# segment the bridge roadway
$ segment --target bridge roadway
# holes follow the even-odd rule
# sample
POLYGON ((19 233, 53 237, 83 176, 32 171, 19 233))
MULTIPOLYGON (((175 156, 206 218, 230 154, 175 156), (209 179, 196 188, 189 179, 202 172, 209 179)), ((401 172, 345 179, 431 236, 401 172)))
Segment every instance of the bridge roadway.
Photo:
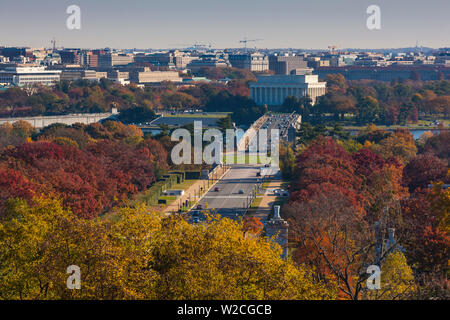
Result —
MULTIPOLYGON (((278 172, 278 168, 266 168, 261 164, 232 164, 230 169, 227 174, 210 189, 199 202, 202 211, 206 209, 219 214, 223 217, 232 218, 236 218, 243 215, 247 210, 252 193, 260 182, 262 178, 257 176, 258 171, 262 171, 262 176, 269 175, 273 175, 278 172), (242 190, 242 195, 238 192, 242 190)), ((289 114, 272 116, 268 122, 267 120, 263 127, 268 130, 268 135, 270 138, 270 131, 274 129, 284 129, 286 125, 290 125, 289 114)), ((270 151, 270 140, 267 147, 270 151)))
POLYGON ((240 164, 234 164, 225 176, 211 188, 199 202, 203 209, 206 209, 206 202, 208 210, 211 210, 219 214, 223 217, 234 218, 238 216, 242 216, 246 211, 251 194, 257 185, 259 177, 257 177, 257 173, 262 165, 240 164), (243 194, 238 193, 242 190, 243 194), (215 191, 217 187, 219 191, 215 191))

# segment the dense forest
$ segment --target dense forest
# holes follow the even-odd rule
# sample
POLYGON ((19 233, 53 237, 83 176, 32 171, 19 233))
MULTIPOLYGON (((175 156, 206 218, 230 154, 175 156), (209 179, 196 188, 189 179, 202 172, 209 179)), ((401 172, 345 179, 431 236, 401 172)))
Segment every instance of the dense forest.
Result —
POLYGON ((38 133, 26 122, 20 121, 12 125, 6 124, 0 127, 0 167, 0 215, 2 215, 6 200, 19 197, 30 202, 35 197, 44 194, 61 199, 64 206, 70 207, 72 211, 80 217, 93 218, 109 210, 115 206, 123 204, 133 195, 148 188, 156 181, 158 173, 168 169, 167 151, 160 142, 149 138, 143 138, 142 132, 136 126, 126 126, 118 122, 109 121, 104 124, 76 125, 70 127, 63 125, 55 125, 47 127, 38 133))
POLYGON ((447 130, 436 135, 426 134, 416 142, 407 130, 388 132, 371 125, 353 139, 336 127, 332 130, 309 126, 303 129, 308 135, 295 157, 285 151, 281 160, 281 167, 287 177, 291 179, 291 196, 283 211, 290 224, 291 253, 296 262, 314 267, 316 277, 328 283, 336 283, 339 297, 350 299, 373 298, 383 299, 434 298, 448 299, 448 260, 450 244, 449 227, 450 190, 441 186, 450 182, 449 160, 450 134, 447 130), (364 290, 366 278, 365 269, 374 262, 378 262, 383 272, 382 289, 373 297, 364 290), (395 230, 395 245, 391 247, 376 241, 377 236, 388 239, 388 229, 395 230))
POLYGON ((281 248, 262 236, 262 224, 211 217, 203 224, 189 224, 182 215, 166 215, 142 203, 130 203, 131 196, 150 187, 169 167, 168 151, 171 145, 167 135, 160 135, 159 140, 145 138, 137 127, 110 121, 100 124, 66 126, 58 124, 47 127, 38 132, 24 121, 0 126, 1 153, 0 157, 0 299, 331 299, 336 297, 336 289, 313 277, 313 269, 281 258, 281 248), (81 290, 66 290, 67 266, 75 264, 83 270, 83 282, 81 290))

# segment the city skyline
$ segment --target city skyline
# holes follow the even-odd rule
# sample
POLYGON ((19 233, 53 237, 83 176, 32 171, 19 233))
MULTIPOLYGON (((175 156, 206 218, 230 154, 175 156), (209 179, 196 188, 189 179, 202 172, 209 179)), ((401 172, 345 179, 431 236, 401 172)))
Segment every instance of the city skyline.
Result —
POLYGON ((366 0, 360 1, 343 0, 339 2, 323 0, 312 3, 301 1, 283 0, 276 2, 264 0, 243 2, 231 0, 226 3, 200 0, 187 2, 175 1, 168 3, 159 0, 148 2, 133 0, 127 2, 117 1, 98 1, 91 3, 85 0, 73 1, 56 1, 44 0, 37 3, 30 1, 18 1, 0 4, 0 30, 4 30, 0 38, 0 46, 51 47, 51 39, 56 38, 57 46, 89 48, 100 48, 105 47, 129 49, 135 48, 146 49, 182 48, 196 43, 210 45, 214 48, 234 48, 244 46, 238 41, 247 38, 264 40, 249 44, 250 49, 256 45, 258 49, 276 48, 326 49, 330 45, 336 45, 340 48, 357 48, 366 49, 414 47, 417 43, 421 46, 437 48, 450 46, 450 42, 442 36, 450 31, 450 24, 446 16, 450 9, 450 3, 445 0, 432 0, 427 2, 399 0, 395 2, 366 0), (81 30, 70 30, 66 28, 67 7, 73 3, 81 7, 81 30), (381 7, 381 30, 369 30, 366 25, 367 16, 366 8, 375 3, 381 7))

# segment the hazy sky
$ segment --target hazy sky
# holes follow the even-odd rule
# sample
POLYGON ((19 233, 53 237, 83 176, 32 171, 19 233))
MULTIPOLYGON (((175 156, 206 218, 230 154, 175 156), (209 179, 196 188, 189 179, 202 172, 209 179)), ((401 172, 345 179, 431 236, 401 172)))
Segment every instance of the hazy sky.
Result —
POLYGON ((0 46, 18 46, 51 47, 50 41, 55 36, 58 46, 73 47, 156 48, 181 47, 185 44, 196 43, 212 44, 215 48, 237 47, 242 46, 238 41, 244 37, 265 39, 250 45, 262 48, 297 48, 314 49, 325 48, 329 45, 358 48, 384 48, 414 46, 418 40, 420 45, 434 47, 450 47, 450 0, 219 0, 24 0, 0 0, 0 46), (71 3, 81 7, 81 30, 67 30, 66 25, 66 9, 71 3), (366 10, 371 3, 381 6, 381 30, 369 31, 366 26, 367 15, 366 10))

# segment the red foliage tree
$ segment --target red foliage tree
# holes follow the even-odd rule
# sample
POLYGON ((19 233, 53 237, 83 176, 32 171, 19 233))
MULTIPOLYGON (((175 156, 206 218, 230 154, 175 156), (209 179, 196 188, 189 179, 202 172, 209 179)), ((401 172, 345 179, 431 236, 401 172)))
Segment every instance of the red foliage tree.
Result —
POLYGON ((0 217, 3 213, 4 205, 6 200, 13 198, 19 198, 24 199, 30 201, 34 194, 35 185, 26 178, 20 173, 13 169, 0 167, 0 217))
POLYGON ((448 262, 450 243, 450 238, 447 233, 440 229, 444 217, 440 214, 439 210, 435 210, 432 205, 434 194, 428 189, 422 189, 418 188, 414 193, 410 199, 402 202, 402 212, 405 223, 402 227, 401 231, 403 240, 402 244, 406 250, 406 255, 410 263, 418 272, 435 273, 445 273, 448 268, 448 262))
POLYGON ((412 159, 405 167, 403 173, 403 179, 405 184, 409 187, 410 191, 413 191, 417 188, 424 188, 428 186, 431 182, 445 181, 447 172, 447 166, 445 162, 432 154, 428 153, 426 154, 421 154, 412 159))

